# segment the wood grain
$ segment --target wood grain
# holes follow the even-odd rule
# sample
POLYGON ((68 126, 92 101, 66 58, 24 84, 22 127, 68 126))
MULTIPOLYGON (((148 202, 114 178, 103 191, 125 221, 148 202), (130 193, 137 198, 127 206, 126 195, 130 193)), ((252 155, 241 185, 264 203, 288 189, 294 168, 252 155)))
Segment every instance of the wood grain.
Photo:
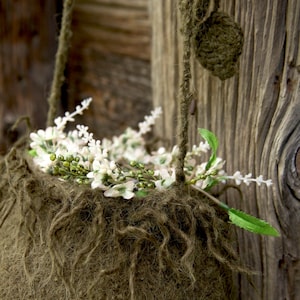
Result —
MULTIPOLYGON (((300 2, 296 0, 282 1, 258 1, 254 0, 244 1, 235 1, 223 0, 221 4, 220 10, 227 12, 240 24, 244 32, 245 43, 239 66, 239 73, 232 78, 223 82, 213 77, 194 60, 192 64, 193 70, 193 80, 192 89, 197 100, 197 114, 190 116, 190 129, 189 133, 191 145, 200 141, 196 131, 199 126, 212 130, 220 139, 219 155, 227 160, 226 167, 229 174, 239 169, 244 174, 250 172, 256 176, 262 174, 266 178, 271 178, 274 183, 271 188, 252 186, 242 188, 244 195, 243 202, 234 191, 227 194, 227 200, 230 205, 267 220, 281 232, 281 238, 263 237, 237 229, 238 250, 244 263, 260 273, 253 278, 255 289, 243 275, 239 279, 240 294, 238 299, 299 299, 300 291, 300 181, 297 155, 300 144, 300 76, 299 72, 300 58, 299 36, 300 20, 300 2)), ((176 116, 180 75, 180 65, 182 53, 180 30, 180 20, 177 7, 178 1, 164 0, 166 1, 152 0, 152 18, 153 34, 152 59, 153 97, 155 105, 161 105, 165 112, 164 118, 159 125, 164 130, 163 137, 169 139, 170 145, 176 141, 176 116)))
POLYGON ((57 29, 55 16, 57 11, 55 1, 44 1, 42 6, 40 1, 35 0, 29 3, 23 0, 10 1, 8 0, 2 0, 0 3, 0 111, 0 153, 4 153, 19 136, 25 132, 26 128, 25 124, 20 125, 16 131, 10 132, 11 127, 19 117, 26 115, 30 117, 33 127, 44 127, 47 110, 47 101, 48 91, 50 87, 55 53, 56 49, 56 41, 57 29))
POLYGON ((127 126, 136 127, 138 122, 142 120, 144 116, 150 112, 152 106, 151 99, 150 43, 151 37, 151 30, 148 5, 148 0, 128 1, 114 0, 110 1, 106 0, 77 0, 74 8, 73 23, 73 35, 68 72, 68 98, 67 109, 71 109, 85 97, 93 97, 93 103, 90 110, 85 114, 82 121, 90 127, 98 138, 107 137, 121 133, 127 126))

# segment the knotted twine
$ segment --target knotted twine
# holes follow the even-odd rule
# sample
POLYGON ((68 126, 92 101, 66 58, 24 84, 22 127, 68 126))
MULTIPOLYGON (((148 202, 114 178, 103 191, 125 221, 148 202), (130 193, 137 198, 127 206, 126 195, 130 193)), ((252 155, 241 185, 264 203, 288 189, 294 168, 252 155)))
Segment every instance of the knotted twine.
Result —
POLYGON ((63 12, 60 32, 58 44, 58 48, 56 53, 54 73, 48 102, 49 106, 47 120, 47 127, 53 125, 57 112, 58 102, 61 97, 61 88, 63 84, 65 79, 64 72, 68 57, 68 51, 72 34, 71 28, 73 7, 74 5, 74 0, 65 0, 63 7, 63 12))
POLYGON ((191 53, 191 38, 193 34, 192 26, 193 24, 192 14, 193 10, 193 0, 181 0, 179 9, 180 8, 182 19, 183 48, 183 66, 182 81, 180 87, 180 101, 178 111, 178 125, 177 129, 179 154, 178 155, 176 167, 176 181, 179 186, 182 186, 185 181, 184 166, 184 162, 187 150, 188 140, 188 126, 189 128, 188 110, 190 103, 192 95, 190 91, 191 69, 190 61, 191 53))
POLYGON ((177 127, 178 143, 179 153, 176 166, 176 182, 181 188, 185 180, 184 169, 184 162, 188 145, 189 110, 192 94, 190 90, 191 70, 191 49, 193 45, 196 57, 202 65, 204 67, 211 71, 213 75, 217 76, 222 80, 226 79, 234 75, 236 71, 236 66, 237 60, 242 51, 243 39, 243 34, 241 29, 238 24, 233 21, 231 17, 222 12, 217 12, 219 5, 219 0, 209 1, 211 0, 182 0, 180 3, 180 9, 182 21, 183 47, 183 62, 182 81, 180 87, 179 109, 177 113, 179 122, 177 127), (210 7, 213 11, 209 14, 210 7))

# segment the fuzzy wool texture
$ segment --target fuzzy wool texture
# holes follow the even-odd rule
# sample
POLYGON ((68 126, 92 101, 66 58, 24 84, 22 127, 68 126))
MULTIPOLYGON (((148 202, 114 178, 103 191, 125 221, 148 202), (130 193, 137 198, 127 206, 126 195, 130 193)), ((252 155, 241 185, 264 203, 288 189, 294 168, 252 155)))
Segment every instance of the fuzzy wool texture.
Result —
POLYGON ((207 11, 209 1, 205 0, 196 0, 194 10, 193 39, 193 46, 196 58, 204 68, 208 69, 213 75, 218 77, 222 80, 225 80, 235 75, 238 68, 238 59, 242 52, 243 44, 243 32, 239 24, 235 22, 233 18, 226 13, 217 11, 219 5, 215 3, 214 11, 210 14, 208 18, 204 20, 205 15, 207 11))
POLYGON ((233 290, 232 271, 244 271, 231 244, 230 226, 226 221, 227 215, 199 195, 190 195, 186 192, 180 191, 175 187, 165 192, 154 192, 144 198, 135 198, 128 201, 120 198, 105 198, 101 191, 63 181, 37 170, 25 153, 15 149, 0 160, 1 177, 0 187, 0 299, 185 299, 234 299, 233 290))

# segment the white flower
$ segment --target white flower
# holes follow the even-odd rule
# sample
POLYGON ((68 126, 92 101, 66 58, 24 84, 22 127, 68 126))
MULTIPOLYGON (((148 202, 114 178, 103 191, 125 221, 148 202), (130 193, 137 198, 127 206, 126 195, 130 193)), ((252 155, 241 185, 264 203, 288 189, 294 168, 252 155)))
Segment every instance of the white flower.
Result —
POLYGON ((207 177, 203 180, 197 180, 195 184, 191 186, 196 186, 197 188, 204 189, 210 184, 211 180, 211 178, 209 177, 207 177))
POLYGON ((35 134, 34 132, 30 134, 30 137, 33 142, 30 144, 31 148, 34 148, 38 146, 44 146, 52 144, 54 144, 57 140, 62 139, 66 136, 65 135, 55 127, 49 127, 45 129, 47 130, 38 130, 35 134))
POLYGON ((108 189, 110 184, 109 180, 112 179, 112 180, 116 180, 117 179, 119 175, 119 171, 114 161, 110 161, 106 159, 101 160, 103 161, 95 160, 93 162, 92 167, 92 171, 87 174, 87 178, 88 178, 92 179, 91 186, 93 189, 98 187, 104 190, 108 189))
POLYGON ((202 175, 206 173, 206 167, 207 163, 201 163, 200 165, 196 166, 196 176, 202 175))
MULTIPOLYGON (((170 153, 163 146, 150 155, 146 149, 146 143, 142 135, 148 132, 162 112, 160 107, 152 111, 150 115, 145 117, 144 121, 139 123, 139 132, 128 127, 124 133, 117 137, 113 137, 112 140, 104 139, 100 141, 94 139, 87 126, 77 125, 77 129, 65 134, 64 129, 67 123, 74 121, 75 116, 82 113, 90 104, 91 98, 82 101, 81 105, 78 105, 73 113, 66 112, 64 116, 55 119, 56 126, 50 127, 30 134, 31 142, 31 154, 35 163, 42 171, 47 172, 54 166, 61 163, 59 157, 63 156, 67 161, 72 155, 78 165, 84 167, 86 176, 91 184, 91 188, 100 188, 106 197, 122 197, 127 200, 135 196, 134 192, 136 185, 140 188, 145 182, 149 188, 154 186, 159 190, 164 190, 170 187, 176 180, 174 163, 179 153, 178 146, 174 146, 170 153), (139 163, 130 167, 126 167, 132 161, 141 163, 146 166, 138 167, 139 163), (150 163, 149 169, 146 165, 150 163), (124 163, 125 168, 121 169, 124 163)), ((210 149, 209 143, 200 142, 198 146, 194 145, 191 152, 187 152, 184 163, 184 170, 187 182, 197 189, 204 189, 228 179, 233 179, 238 184, 244 183, 248 186, 252 181, 260 185, 264 184, 268 186, 272 185, 272 179, 264 180, 262 175, 252 179, 251 173, 244 176, 238 171, 231 176, 226 175, 223 169, 225 161, 217 157, 207 170, 207 162, 199 163, 199 157, 210 149)), ((79 182, 87 182, 81 178, 79 182)))
POLYGON ((126 160, 131 161, 135 161, 146 164, 149 163, 150 157, 147 153, 145 149, 141 147, 137 147, 139 148, 128 148, 123 154, 123 156, 126 160))
POLYGON ((166 151, 167 150, 163 147, 160 147, 157 152, 152 152, 152 157, 151 162, 155 165, 159 167, 165 167, 169 165, 171 163, 172 159, 172 154, 166 151))
POLYGON ((101 146, 101 142, 98 140, 96 140, 92 139, 92 140, 88 142, 88 149, 91 155, 95 157, 95 159, 101 159, 106 158, 108 157, 106 149, 102 149, 101 146))
POLYGON ((92 100, 92 98, 87 98, 81 102, 81 105, 76 106, 76 110, 72 113, 66 112, 64 117, 63 118, 59 117, 54 120, 54 122, 56 125, 57 129, 62 130, 63 130, 68 122, 73 122, 74 120, 74 116, 79 115, 77 114, 82 114, 83 110, 87 109, 90 104, 92 100))
POLYGON ((177 157, 179 153, 179 149, 177 145, 175 145, 172 150, 171 152, 173 159, 177 157))
POLYGON ((242 181, 248 186, 251 182, 251 180, 252 174, 250 173, 246 175, 242 178, 242 181))
POLYGON ((156 119, 160 117, 162 113, 162 108, 160 107, 155 108, 152 112, 151 110, 151 113, 153 118, 156 119))
POLYGON ((272 185, 272 181, 271 179, 265 180, 263 179, 263 175, 261 175, 255 179, 251 180, 254 181, 258 184, 259 187, 261 184, 266 184, 267 186, 268 187, 272 185))
POLYGON ((234 176, 229 176, 227 177, 236 181, 234 182, 238 185, 240 185, 243 179, 243 177, 240 172, 241 171, 237 171, 232 175, 234 176))
POLYGON ((264 180, 262 175, 261 175, 256 178, 252 178, 252 174, 250 173, 244 176, 239 172, 241 171, 237 171, 231 176, 225 176, 226 179, 233 179, 237 185, 240 185, 242 182, 248 185, 252 182, 256 182, 258 185, 259 186, 262 184, 266 184, 267 186, 268 187, 272 185, 272 179, 264 180))
POLYGON ((225 163, 225 161, 219 157, 217 157, 215 161, 210 167, 207 171, 207 173, 213 173, 217 171, 217 172, 221 170, 222 170, 223 167, 225 163))
POLYGON ((80 154, 82 150, 86 143, 80 138, 79 139, 78 133, 75 129, 74 131, 70 131, 65 137, 64 139, 60 139, 57 143, 57 149, 64 149, 67 151, 76 153, 80 154))
POLYGON ((113 186, 109 189, 104 192, 104 195, 107 197, 122 197, 125 199, 130 199, 134 197, 135 195, 133 191, 135 187, 135 182, 133 181, 128 181, 128 182, 120 184, 117 184, 113 186))
POLYGON ((156 170, 154 175, 161 178, 162 179, 157 180, 154 182, 157 189, 159 190, 163 190, 169 188, 175 181, 175 169, 171 169, 169 172, 168 170, 163 168, 164 169, 156 170))
POLYGON ((265 183, 267 187, 270 187, 273 183, 271 179, 268 179, 263 182, 264 183, 265 183))
POLYGON ((34 163, 39 166, 39 167, 43 172, 47 172, 51 165, 53 165, 53 161, 51 161, 50 156, 50 154, 43 149, 44 148, 38 147, 34 150, 36 150, 36 155, 33 159, 34 163))
POLYGON ((162 114, 162 110, 161 107, 159 107, 152 111, 150 116, 145 116, 145 121, 138 124, 139 128, 139 135, 142 135, 150 131, 153 124, 155 124, 155 119, 156 119, 162 114))
POLYGON ((210 147, 208 143, 207 142, 203 142, 201 141, 198 146, 194 145, 192 147, 192 151, 190 153, 194 155, 200 156, 202 152, 203 153, 207 153, 210 149, 210 147))

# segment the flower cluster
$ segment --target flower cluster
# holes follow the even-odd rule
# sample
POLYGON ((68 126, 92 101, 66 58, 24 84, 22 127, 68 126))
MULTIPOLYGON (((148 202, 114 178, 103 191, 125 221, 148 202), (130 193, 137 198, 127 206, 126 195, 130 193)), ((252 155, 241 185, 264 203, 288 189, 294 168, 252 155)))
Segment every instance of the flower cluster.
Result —
MULTIPOLYGON (((122 197, 127 200, 137 195, 145 195, 151 189, 163 190, 169 188, 175 181, 175 166, 178 149, 175 145, 171 151, 162 147, 150 153, 146 150, 145 141, 143 135, 151 130, 151 127, 162 113, 161 108, 157 108, 152 111, 150 116, 146 116, 143 122, 138 124, 138 131, 128 127, 124 133, 111 139, 96 140, 87 126, 78 125, 74 131, 65 132, 66 123, 74 121, 74 117, 87 109, 91 102, 91 97, 78 105, 73 113, 65 113, 65 116, 55 119, 55 126, 31 133, 30 153, 35 163, 41 170, 64 180, 72 180, 81 184, 90 184, 92 188, 100 188, 106 197, 122 197)), ((207 190, 217 183, 235 179, 236 184, 255 182, 259 185, 264 184, 268 186, 272 184, 271 180, 264 180, 262 176, 255 178, 250 174, 244 176, 238 171, 231 176, 226 174, 223 168, 226 161, 216 156, 216 138, 206 130, 203 135, 204 139, 199 145, 194 145, 191 151, 187 153, 185 160, 185 167, 186 183, 197 189, 207 190), (211 150, 212 156, 206 161, 199 163, 206 155, 211 150)))

